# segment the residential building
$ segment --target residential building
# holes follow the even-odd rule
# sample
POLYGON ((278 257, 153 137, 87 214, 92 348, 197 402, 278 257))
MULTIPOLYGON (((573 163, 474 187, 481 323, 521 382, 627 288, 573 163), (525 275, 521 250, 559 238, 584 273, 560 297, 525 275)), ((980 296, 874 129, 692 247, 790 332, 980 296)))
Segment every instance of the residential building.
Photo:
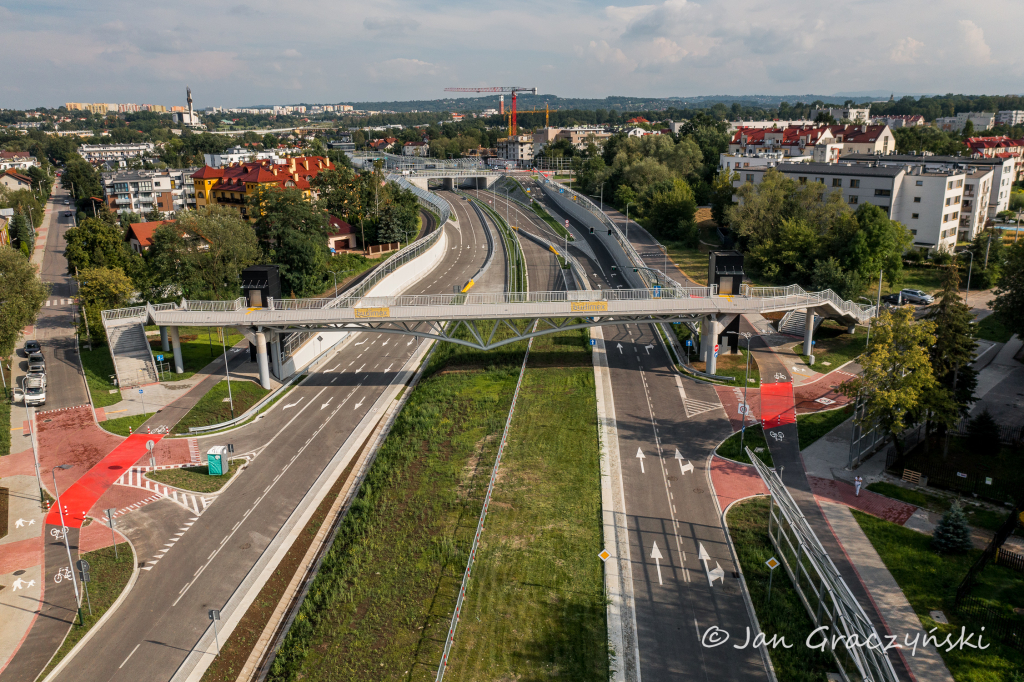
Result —
POLYGON ((194 169, 175 169, 173 170, 148 170, 120 171, 102 174, 105 203, 114 211, 118 213, 132 212, 144 214, 156 209, 167 214, 173 214, 179 211, 196 208, 196 194, 191 176, 194 169))
POLYGON ((80 145, 79 154, 87 161, 94 163, 111 160, 124 161, 128 159, 155 155, 155 145, 150 142, 115 144, 103 145, 80 145))
POLYGON ((367 146, 376 151, 384 151, 392 147, 397 142, 397 138, 391 137, 379 139, 370 141, 367 146))
POLYGON ((246 200, 262 187, 272 187, 297 189, 308 198, 312 198, 313 192, 310 183, 321 170, 332 170, 336 168, 328 158, 316 156, 289 157, 281 165, 269 160, 241 163, 218 169, 207 166, 192 174, 194 182, 197 206, 218 205, 231 207, 238 210, 243 217, 248 217, 246 200))
POLYGON ((734 170, 738 172, 745 168, 769 168, 784 162, 805 162, 815 160, 810 155, 787 157, 784 151, 751 151, 745 154, 735 154, 727 152, 720 153, 720 168, 734 170))
POLYGON ((0 151, 0 173, 12 168, 19 171, 26 171, 31 167, 40 165, 36 159, 27 151, 0 151))
MULTIPOLYGON (((773 119, 775 120, 745 121, 733 121, 729 123, 729 132, 734 132, 742 128, 757 129, 781 129, 793 127, 816 127, 821 125, 812 120, 801 119, 785 120, 773 119)), ((674 133, 678 134, 680 127, 686 123, 686 121, 672 122, 670 126, 674 133)))
POLYGON ((15 190, 22 189, 31 189, 32 183, 31 178, 19 173, 14 169, 10 168, 0 174, 0 185, 9 189, 15 190))
POLYGON ((1020 160, 1024 151, 1024 140, 1015 140, 1006 136, 993 136, 991 137, 973 137, 966 139, 965 145, 972 150, 972 156, 987 157, 993 158, 997 157, 1004 158, 1011 156, 1018 158, 1018 172, 1020 168, 1020 160))
POLYGON ((205 164, 214 168, 219 168, 243 162, 259 160, 273 160, 277 162, 282 162, 286 156, 286 152, 282 150, 267 150, 259 151, 242 146, 235 146, 219 154, 204 154, 204 160, 205 164))
POLYGON ((927 123, 922 115, 897 115, 891 114, 872 118, 871 123, 877 125, 888 125, 890 129, 922 126, 927 123))
POLYGON ((130 223, 124 239, 132 250, 140 254, 148 250, 152 243, 152 238, 155 231, 160 227, 167 224, 172 224, 176 221, 170 220, 163 220, 134 223, 130 223))
POLYGON ((783 128, 741 128, 735 132, 729 146, 730 154, 744 154, 763 151, 783 151, 786 156, 811 156, 818 145, 834 144, 839 146, 817 152, 822 161, 834 160, 833 155, 843 156, 854 153, 887 154, 895 149, 895 138, 887 125, 855 125, 845 124, 827 125, 817 124, 813 126, 795 126, 783 128))
POLYGON ((962 131, 968 121, 972 123, 974 130, 988 130, 995 126, 996 115, 992 113, 982 112, 961 112, 952 117, 944 117, 935 119, 935 126, 941 130, 948 132, 958 132, 962 131))
POLYGON ((968 172, 965 183, 960 215, 960 223, 958 227, 958 241, 971 241, 983 229, 988 219, 988 205, 995 172, 991 169, 981 169, 968 172))
POLYGON ((561 129, 556 135, 556 140, 568 140, 572 145, 578 149, 583 150, 592 142, 598 146, 600 146, 612 136, 612 133, 605 131, 603 127, 577 127, 561 129))
MULTIPOLYGON (((874 204, 885 210, 889 217, 902 223, 911 231, 914 246, 921 249, 951 251, 956 242, 966 175, 964 170, 947 170, 929 171, 919 158, 916 165, 859 164, 846 162, 834 163, 778 163, 776 169, 801 184, 821 182, 828 192, 840 192, 845 203, 853 210, 866 203, 874 204)), ((769 168, 751 168, 742 169, 739 179, 733 183, 736 188, 747 182, 759 185, 769 168)))
POLYGON ((402 152, 403 156, 409 156, 424 157, 429 156, 429 143, 425 141, 411 141, 403 143, 402 152))
POLYGON ((996 113, 996 124, 1013 126, 1024 125, 1024 111, 1018 110, 1003 110, 996 113))
POLYGON ((941 172, 959 170, 970 172, 988 169, 994 171, 988 204, 988 218, 993 219, 1000 212, 1008 209, 1011 189, 1016 170, 1016 159, 1012 157, 1005 158, 999 157, 992 158, 976 157, 940 156, 935 155, 925 156, 890 154, 882 157, 861 154, 842 157, 843 161, 861 164, 873 164, 902 166, 918 164, 923 164, 927 171, 941 172))
POLYGON ((348 223, 332 215, 328 221, 331 227, 327 234, 328 246, 332 253, 347 249, 357 249, 357 237, 356 230, 348 223))
POLYGON ((628 137, 640 137, 657 134, 645 129, 637 127, 633 127, 635 128, 627 129, 624 131, 628 137))
POLYGON ((837 122, 848 120, 853 123, 868 123, 870 116, 870 108, 840 107, 842 108, 826 107, 816 107, 816 113, 815 118, 817 118, 818 114, 827 113, 837 122))
POLYGON ((532 162, 535 156, 533 136, 524 134, 515 136, 498 139, 497 144, 498 158, 519 162, 532 162))

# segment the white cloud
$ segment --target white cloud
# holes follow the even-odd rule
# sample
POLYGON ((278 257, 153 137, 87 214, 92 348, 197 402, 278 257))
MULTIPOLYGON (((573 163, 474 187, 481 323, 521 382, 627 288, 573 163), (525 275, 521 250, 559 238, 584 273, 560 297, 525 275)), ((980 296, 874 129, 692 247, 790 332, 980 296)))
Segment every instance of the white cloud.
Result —
POLYGON ((976 65, 984 65, 992 62, 992 51, 985 39, 984 32, 982 28, 976 25, 972 20, 959 20, 959 25, 963 28, 966 53, 969 63, 976 65))
POLYGON ((924 43, 910 37, 906 37, 899 41, 896 45, 890 52, 889 57, 894 63, 903 64, 910 64, 915 63, 918 59, 920 48, 924 47, 924 43))
POLYGON ((282 53, 284 57, 289 58, 293 58, 293 59, 302 57, 301 53, 297 49, 291 48, 286 50, 282 53))

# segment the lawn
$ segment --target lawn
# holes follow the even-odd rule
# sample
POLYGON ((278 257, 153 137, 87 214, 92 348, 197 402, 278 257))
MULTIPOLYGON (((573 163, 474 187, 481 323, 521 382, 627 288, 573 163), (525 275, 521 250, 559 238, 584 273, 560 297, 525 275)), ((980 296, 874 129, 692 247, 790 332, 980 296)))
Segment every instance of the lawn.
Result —
POLYGON ((603 571, 597 554, 604 544, 600 519, 601 499, 596 404, 591 356, 583 335, 575 332, 537 338, 524 381, 483 535, 445 680, 537 680, 541 679, 608 680, 608 668, 603 571), (567 340, 583 342, 571 347, 577 357, 570 367, 544 367, 546 352, 568 351, 560 342, 567 340))
POLYGON ((561 237, 566 238, 570 241, 575 241, 573 235, 567 231, 563 225, 557 221, 542 207, 540 203, 533 201, 531 205, 534 212, 542 219, 561 237))
POLYGON ((146 421, 156 413, 147 413, 109 419, 100 423, 100 427, 111 433, 127 437, 130 433, 129 429, 133 432, 137 432, 139 427, 146 421))
MULTIPOLYGON (((174 373, 173 351, 163 351, 159 336, 149 338, 154 355, 164 354, 164 362, 168 364, 170 372, 161 374, 161 381, 179 381, 189 378, 215 360, 223 358, 223 348, 221 344, 222 328, 204 327, 179 327, 179 336, 184 372, 180 374, 174 373)), ((226 335, 226 345, 229 349, 242 340, 243 336, 239 334, 232 328, 226 335)))
POLYGON ((753 424, 748 422, 745 435, 743 439, 743 449, 740 445, 741 439, 741 433, 737 432, 725 440, 716 450, 717 454, 728 459, 748 464, 752 463, 744 450, 750 448, 764 463, 770 467, 774 466, 772 458, 761 428, 759 423, 753 424), (759 453, 756 448, 763 448, 759 453))
POLYGON ((853 413, 853 406, 838 409, 798 415, 799 448, 803 450, 847 420, 853 413))
MULTIPOLYGON (((954 641, 964 626, 968 632, 981 633, 982 623, 973 622, 954 611, 953 604, 957 586, 980 554, 980 550, 974 550, 962 556, 939 555, 930 549, 931 537, 853 509, 853 514, 917 614, 926 630, 935 629, 941 643, 950 632, 954 641), (937 624, 928 614, 934 610, 941 610, 949 621, 948 625, 937 624)), ((983 651, 965 647, 961 650, 941 651, 941 655, 956 682, 1004 682, 1011 679, 1011 672, 1024 672, 1024 654, 985 636, 985 643, 992 645, 983 651)), ((973 594, 983 598, 998 597, 1020 606, 1024 605, 1024 575, 1001 566, 990 565, 981 574, 980 584, 973 594)))
MULTIPOLYGON (((938 513, 945 513, 951 505, 951 498, 926 492, 922 490, 906 488, 892 483, 880 481, 872 483, 867 486, 868 490, 938 513)), ((964 510, 971 525, 986 529, 994 532, 1004 523, 1008 512, 999 512, 962 500, 964 510)))
MULTIPOLYGON (((903 269, 903 280, 897 287, 890 287, 887 282, 883 282, 881 291, 882 295, 898 292, 902 289, 918 289, 928 293, 934 293, 941 288, 945 273, 943 267, 924 265, 905 265, 903 269)), ((872 305, 878 298, 877 280, 874 285, 865 288, 865 296, 872 300, 872 305)))
POLYGON ((985 317, 977 324, 976 331, 979 338, 999 343, 1005 343, 1010 340, 1013 334, 1010 330, 1006 328, 1001 318, 996 312, 985 317))
POLYGON ((270 392, 252 381, 233 379, 230 383, 231 397, 233 401, 233 413, 231 405, 227 400, 229 396, 228 382, 223 380, 215 384, 213 388, 197 402, 195 406, 173 427, 172 434, 187 434, 189 427, 214 425, 227 421, 242 414, 270 392))
POLYGON ((727 513, 727 524, 762 632, 769 639, 777 634, 793 647, 789 649, 780 646, 767 648, 778 680, 789 682, 827 682, 827 673, 838 670, 830 654, 803 646, 815 626, 783 568, 777 568, 771 582, 770 602, 768 596, 770 570, 764 562, 777 554, 768 535, 769 500, 766 496, 735 504, 727 513))
POLYGON ((107 407, 115 404, 123 400, 121 394, 110 378, 115 372, 109 349, 106 345, 94 345, 93 350, 89 351, 83 342, 80 346, 80 356, 94 407, 107 407))
POLYGON ((147 473, 146 478, 171 486, 185 490, 202 493, 211 493, 220 490, 238 471, 245 462, 242 458, 230 461, 230 470, 226 475, 216 476, 209 475, 207 465, 160 470, 147 473))
MULTIPOLYGON (((327 270, 334 273, 337 279, 338 291, 342 291, 358 276, 382 263, 395 253, 391 252, 375 259, 366 257, 362 254, 352 253, 341 253, 333 255, 327 261, 327 270)), ((330 296, 334 294, 334 287, 335 277, 328 274, 330 284, 327 292, 330 296)))
MULTIPOLYGON (((826 374, 830 369, 835 369, 855 359, 865 351, 867 336, 867 327, 856 327, 853 334, 846 333, 847 327, 841 323, 833 320, 824 320, 814 332, 814 344, 815 368, 826 374)), ((794 345, 792 351, 798 355, 807 363, 807 357, 803 353, 803 343, 794 345)))
POLYGON ((117 558, 115 562, 115 550, 113 546, 82 554, 81 558, 87 561, 90 567, 89 598, 92 609, 90 614, 87 601, 83 599, 82 611, 84 626, 79 626, 77 619, 63 642, 38 679, 44 679, 99 620, 121 593, 131 576, 133 569, 133 555, 129 543, 120 543, 117 547, 117 558))

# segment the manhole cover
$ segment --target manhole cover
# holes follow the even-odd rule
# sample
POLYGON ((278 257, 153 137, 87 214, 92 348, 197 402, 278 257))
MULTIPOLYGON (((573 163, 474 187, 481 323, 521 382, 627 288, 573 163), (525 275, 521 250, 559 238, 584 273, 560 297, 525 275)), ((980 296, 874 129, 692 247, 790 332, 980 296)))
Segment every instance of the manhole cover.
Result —
POLYGON ((13 573, 14 576, 18 576, 22 575, 26 573, 26 570, 18 570, 13 573))
POLYGON ((699 494, 703 493, 704 491, 703 489, 699 488, 694 488, 693 491, 694 493, 699 494))
POLYGON ((251 548, 251 543, 245 543, 241 545, 240 544, 239 549, 245 550, 251 548))
POLYGON ((52 421, 53 420, 49 418, 47 419, 43 419, 44 423, 48 423, 52 421))

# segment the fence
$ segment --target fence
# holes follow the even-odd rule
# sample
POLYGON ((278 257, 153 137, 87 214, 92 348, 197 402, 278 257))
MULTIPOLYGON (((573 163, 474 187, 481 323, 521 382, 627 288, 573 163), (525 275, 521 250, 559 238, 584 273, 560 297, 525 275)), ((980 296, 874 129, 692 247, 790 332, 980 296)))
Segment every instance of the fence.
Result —
POLYGON ((860 464, 865 458, 865 454, 873 452, 875 448, 881 446, 888 439, 888 435, 876 425, 872 425, 865 433, 860 422, 864 416, 865 406, 859 398, 854 413, 854 418, 848 462, 848 468, 852 469, 860 464))
POLYGON ((885 653, 877 648, 845 645, 854 636, 858 642, 883 641, 815 535, 796 503, 774 469, 770 469, 747 447, 747 454, 770 491, 769 536, 778 556, 800 599, 816 627, 828 626, 829 638, 844 635, 838 646, 830 650, 844 681, 897 682, 897 675, 885 653))
POLYGON ((450 219, 452 210, 450 204, 440 196, 409 183, 407 179, 403 176, 398 174, 391 174, 386 177, 388 181, 396 182, 399 186, 410 191, 415 195, 421 205, 438 214, 440 221, 439 229, 450 219))
POLYGON ((999 548, 992 563, 1008 567, 1018 572, 1024 572, 1024 555, 1018 554, 1004 548, 999 548))
MULTIPOLYGON (((1000 441, 1003 443, 1013 445, 1019 444, 1024 438, 1024 426, 1017 426, 999 425, 999 431, 1000 441)), ((967 436, 969 433, 969 427, 971 419, 968 417, 962 417, 950 431, 953 435, 962 436, 967 436)))

